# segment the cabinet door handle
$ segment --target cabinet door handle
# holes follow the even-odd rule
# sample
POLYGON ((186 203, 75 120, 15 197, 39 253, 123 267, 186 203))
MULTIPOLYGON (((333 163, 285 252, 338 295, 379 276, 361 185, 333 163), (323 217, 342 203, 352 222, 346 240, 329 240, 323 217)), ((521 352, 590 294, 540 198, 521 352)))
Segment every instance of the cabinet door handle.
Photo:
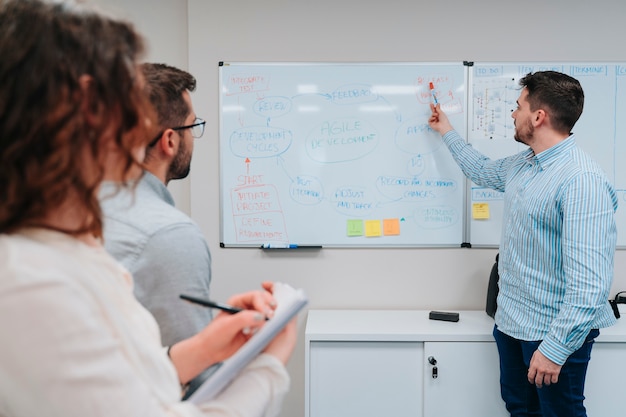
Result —
POLYGON ((438 369, 436 365, 437 364, 437 360, 432 356, 429 356, 428 359, 427 359, 430 365, 433 365, 432 372, 432 378, 435 379, 438 377, 438 369))

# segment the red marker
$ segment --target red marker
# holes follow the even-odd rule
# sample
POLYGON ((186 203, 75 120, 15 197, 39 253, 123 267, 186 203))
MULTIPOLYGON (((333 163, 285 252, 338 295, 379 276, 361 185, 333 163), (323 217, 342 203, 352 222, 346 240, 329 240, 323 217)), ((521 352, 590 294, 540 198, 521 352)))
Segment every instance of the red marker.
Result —
POLYGON ((431 93, 435 106, 439 103, 438 102, 435 94, 434 87, 434 85, 432 81, 431 83, 430 81, 429 86, 431 93))

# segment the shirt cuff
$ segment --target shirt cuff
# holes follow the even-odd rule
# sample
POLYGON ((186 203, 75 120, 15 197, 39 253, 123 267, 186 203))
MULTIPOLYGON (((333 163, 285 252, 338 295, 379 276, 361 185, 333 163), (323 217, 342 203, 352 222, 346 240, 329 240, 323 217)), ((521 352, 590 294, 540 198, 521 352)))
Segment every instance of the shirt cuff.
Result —
POLYGON ((538 348, 539 351, 547 358, 558 365, 563 365, 567 359, 573 352, 572 350, 555 339, 549 335, 541 342, 538 348))

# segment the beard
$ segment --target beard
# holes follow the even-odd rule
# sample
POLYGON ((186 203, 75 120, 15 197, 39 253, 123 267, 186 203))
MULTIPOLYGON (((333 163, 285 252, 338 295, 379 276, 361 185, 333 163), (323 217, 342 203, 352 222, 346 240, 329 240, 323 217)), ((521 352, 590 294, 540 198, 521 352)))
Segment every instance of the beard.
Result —
POLYGON ((187 177, 190 171, 191 156, 191 152, 186 146, 184 140, 180 140, 180 145, 178 151, 171 164, 168 171, 168 176, 169 180, 183 179, 187 177))
POLYGON ((515 131, 514 138, 517 142, 525 144, 530 146, 531 143, 534 136, 534 127, 531 121, 527 120, 524 126, 517 128, 517 125, 515 131))

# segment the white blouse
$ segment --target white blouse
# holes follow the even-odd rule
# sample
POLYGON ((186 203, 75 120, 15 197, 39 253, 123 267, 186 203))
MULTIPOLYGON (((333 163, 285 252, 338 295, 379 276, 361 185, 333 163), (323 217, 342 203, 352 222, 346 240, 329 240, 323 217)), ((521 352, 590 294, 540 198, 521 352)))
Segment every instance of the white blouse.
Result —
POLYGON ((289 377, 282 363, 272 356, 262 354, 245 369, 240 376, 214 400, 200 406, 180 401, 181 391, 176 372, 160 343, 158 326, 152 316, 133 297, 131 275, 100 247, 93 247, 62 233, 39 229, 29 229, 13 235, 0 235, 0 413, 4 416, 57 416, 61 417, 120 416, 269 416, 278 414, 282 400, 289 387, 289 377))

